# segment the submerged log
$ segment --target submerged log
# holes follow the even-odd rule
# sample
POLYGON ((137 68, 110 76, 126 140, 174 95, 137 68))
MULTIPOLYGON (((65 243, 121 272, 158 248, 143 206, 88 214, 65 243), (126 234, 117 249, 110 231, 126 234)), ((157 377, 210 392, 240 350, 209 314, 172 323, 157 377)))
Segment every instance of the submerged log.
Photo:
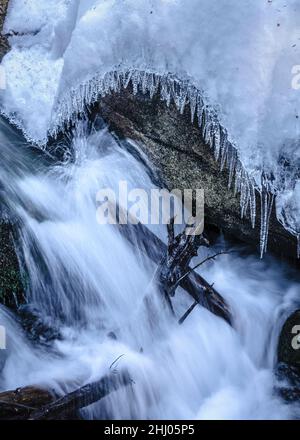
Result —
MULTIPOLYGON (((179 278, 178 283, 197 303, 216 315, 224 319, 229 325, 233 325, 233 319, 231 311, 227 303, 217 291, 214 287, 209 284, 203 277, 186 265, 189 273, 184 277, 179 278)), ((155 263, 163 261, 168 253, 168 246, 145 226, 139 222, 128 221, 128 224, 121 224, 117 221, 117 226, 119 231, 133 246, 138 248, 155 263)), ((119 215, 126 219, 125 213, 122 210, 119 215)))
POLYGON ((44 389, 31 386, 21 388, 11 391, 7 391, 0 393, 0 419, 4 420, 13 419, 27 419, 33 411, 42 406, 50 404, 55 398, 54 393, 44 389))
POLYGON ((122 387, 131 385, 132 381, 126 371, 119 374, 112 372, 97 382, 88 384, 78 389, 32 413, 29 418, 31 420, 54 419, 76 413, 80 409, 90 405, 102 399, 122 387))

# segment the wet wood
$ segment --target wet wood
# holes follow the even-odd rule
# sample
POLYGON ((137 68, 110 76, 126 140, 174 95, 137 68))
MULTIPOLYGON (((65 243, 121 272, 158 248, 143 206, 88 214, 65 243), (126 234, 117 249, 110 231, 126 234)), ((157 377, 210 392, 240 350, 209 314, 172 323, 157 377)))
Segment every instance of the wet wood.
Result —
POLYGON ((7 391, 0 393, 0 419, 24 419, 28 418, 31 413, 38 408, 49 404, 55 400, 55 394, 47 390, 37 387, 31 386, 20 388, 13 390, 7 391))
MULTIPOLYGON (((213 286, 208 283, 201 275, 189 267, 189 263, 192 256, 196 253, 196 249, 201 245, 209 245, 201 235, 196 239, 192 236, 188 239, 181 234, 171 243, 170 240, 173 236, 169 229, 169 243, 167 245, 144 225, 129 218, 127 224, 117 224, 118 229, 122 236, 126 238, 134 247, 139 249, 155 263, 159 263, 159 277, 160 281, 163 285, 161 287, 165 295, 165 289, 169 290, 167 295, 173 295, 178 285, 184 289, 197 303, 216 315, 224 319, 229 325, 233 325, 233 317, 230 308, 226 302, 213 286), (181 256, 184 259, 180 262, 181 256), (175 274, 178 269, 178 275, 175 274), (181 265, 180 269, 177 264, 181 265), (187 272, 190 272, 183 277, 187 272)), ((119 208, 119 215, 126 219, 126 213, 119 208)))
POLYGON ((112 372, 105 376, 100 380, 96 382, 88 384, 47 405, 36 411, 32 412, 29 418, 31 420, 56 419, 64 417, 69 419, 71 414, 76 414, 79 409, 86 407, 102 399, 122 387, 131 385, 132 381, 127 372, 120 373, 112 372))
POLYGON ((79 410, 92 404, 102 399, 122 387, 130 386, 133 383, 127 372, 123 372, 119 373, 113 370, 98 381, 90 383, 71 392, 60 398, 57 398, 54 393, 47 390, 36 387, 26 387, 11 391, 6 391, 0 394, 0 420, 38 420, 77 419, 79 410))

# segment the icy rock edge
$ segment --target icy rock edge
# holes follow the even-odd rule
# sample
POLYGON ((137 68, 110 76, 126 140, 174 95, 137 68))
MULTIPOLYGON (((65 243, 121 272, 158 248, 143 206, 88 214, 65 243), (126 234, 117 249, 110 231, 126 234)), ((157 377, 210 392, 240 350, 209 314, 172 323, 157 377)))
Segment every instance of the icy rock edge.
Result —
MULTIPOLYGON (((140 92, 150 95, 151 100, 157 92, 169 107, 172 100, 182 115, 187 104, 190 108, 191 116, 191 123, 198 122, 203 138, 213 151, 215 160, 220 162, 220 171, 227 167, 229 174, 228 188, 234 187, 234 194, 240 194, 241 217, 249 216, 254 229, 256 218, 256 205, 255 190, 259 191, 261 203, 260 249, 261 259, 267 250, 269 223, 271 213, 276 193, 276 189, 272 185, 268 176, 262 173, 260 185, 248 174, 238 157, 237 149, 229 139, 226 129, 220 124, 217 113, 209 104, 204 92, 199 90, 188 80, 183 81, 171 74, 160 74, 150 71, 132 69, 134 70, 116 70, 109 72, 102 77, 96 76, 78 87, 70 90, 59 100, 54 113, 49 135, 55 138, 63 128, 72 125, 85 114, 87 107, 95 103, 108 94, 121 91, 122 87, 126 88, 132 83, 134 95, 140 92)), ((294 231, 290 230, 292 234, 299 237, 294 231)), ((298 240, 298 259, 300 253, 298 240)))

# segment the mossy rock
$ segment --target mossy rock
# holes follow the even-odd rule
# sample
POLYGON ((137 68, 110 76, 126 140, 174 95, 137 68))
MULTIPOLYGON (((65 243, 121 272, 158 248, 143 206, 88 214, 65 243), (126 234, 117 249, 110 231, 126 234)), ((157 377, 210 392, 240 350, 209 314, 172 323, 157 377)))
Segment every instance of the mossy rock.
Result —
POLYGON ((10 308, 15 309, 25 301, 23 284, 17 256, 15 250, 12 232, 13 232, 11 224, 5 223, 0 223, 0 303, 10 308))

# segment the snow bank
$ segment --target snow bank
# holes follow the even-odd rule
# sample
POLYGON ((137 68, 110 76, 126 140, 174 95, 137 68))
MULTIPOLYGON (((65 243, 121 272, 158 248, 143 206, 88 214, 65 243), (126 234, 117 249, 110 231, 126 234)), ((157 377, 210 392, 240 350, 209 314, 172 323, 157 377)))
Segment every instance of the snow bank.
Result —
MULTIPOLYGON (((295 191, 300 163, 299 133, 300 127, 300 68, 294 67, 300 65, 300 4, 297 0, 130 0, 11 0, 5 31, 21 34, 11 37, 12 50, 4 59, 2 64, 6 69, 8 86, 2 97, 2 109, 24 129, 28 136, 37 141, 44 142, 48 132, 54 132, 77 110, 83 110, 84 103, 97 99, 101 95, 128 82, 130 71, 137 87, 153 93, 157 87, 164 92, 166 100, 177 99, 179 108, 190 102, 193 112, 198 106, 198 116, 208 115, 209 125, 206 129, 206 135, 212 146, 220 150, 220 127, 221 123, 221 144, 225 133, 227 143, 237 148, 238 160, 235 164, 238 190, 246 189, 246 194, 242 194, 242 213, 250 204, 252 216, 256 214, 251 202, 250 182, 261 188, 263 174, 265 187, 279 194, 277 206, 279 219, 297 236, 300 232, 300 217, 281 214, 299 203, 299 192, 295 191), (242 172, 240 163, 247 172, 242 172)), ((266 225, 262 224, 262 237, 266 236, 266 225)), ((227 150, 224 161, 230 166, 227 150)))

